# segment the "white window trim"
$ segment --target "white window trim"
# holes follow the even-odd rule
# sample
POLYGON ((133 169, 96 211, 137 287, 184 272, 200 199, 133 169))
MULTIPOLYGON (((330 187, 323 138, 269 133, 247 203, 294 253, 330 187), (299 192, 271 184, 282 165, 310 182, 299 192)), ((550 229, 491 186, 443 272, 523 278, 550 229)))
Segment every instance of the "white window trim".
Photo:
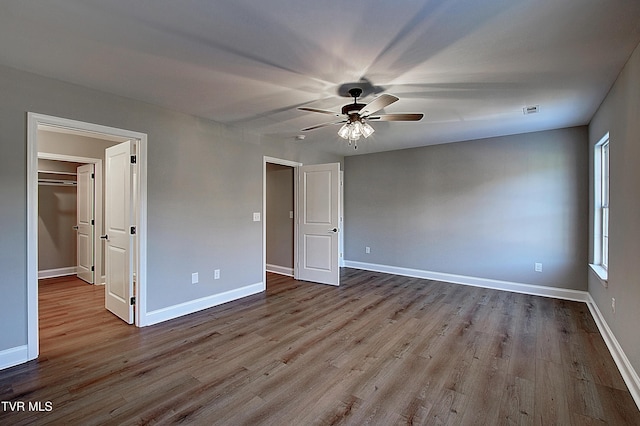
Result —
POLYGON ((593 252, 592 256, 593 262, 589 264, 591 268, 598 277, 603 285, 607 288, 608 282, 608 268, 603 263, 604 248, 603 247, 603 216, 602 212, 603 208, 602 169, 602 147, 609 144, 609 134, 608 132, 595 144, 593 168, 594 166, 594 203, 593 207, 594 211, 593 231, 594 238, 593 245, 593 252))
POLYGON ((589 264, 590 267, 593 272, 597 275, 604 287, 608 287, 608 271, 601 266, 602 265, 593 264, 589 264))

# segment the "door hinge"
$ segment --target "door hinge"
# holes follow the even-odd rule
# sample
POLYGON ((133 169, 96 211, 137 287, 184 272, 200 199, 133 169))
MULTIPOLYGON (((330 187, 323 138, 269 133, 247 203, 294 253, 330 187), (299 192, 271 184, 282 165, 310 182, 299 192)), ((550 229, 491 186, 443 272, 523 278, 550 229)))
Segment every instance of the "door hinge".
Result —
POLYGON ((130 230, 130 234, 133 235, 137 234, 136 233, 136 228, 135 226, 131 226, 130 230))
POLYGON ((92 266, 91 269, 92 272, 96 271, 95 270, 95 266, 92 266))
POLYGON ((131 297, 130 299, 130 303, 131 305, 135 305, 136 299, 135 297, 131 297))
POLYGON ((95 225, 95 222, 93 218, 91 221, 91 225, 95 225))
POLYGON ((136 155, 132 155, 131 158, 131 164, 136 164, 137 160, 136 155))
POLYGON ((91 175, 91 179, 95 179, 95 175, 93 172, 91 175))

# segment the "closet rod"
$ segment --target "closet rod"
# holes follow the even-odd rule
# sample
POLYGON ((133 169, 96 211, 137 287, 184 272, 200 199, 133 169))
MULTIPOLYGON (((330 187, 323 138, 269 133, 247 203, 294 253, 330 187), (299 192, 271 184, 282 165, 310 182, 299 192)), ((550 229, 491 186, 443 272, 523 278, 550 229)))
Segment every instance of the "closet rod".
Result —
POLYGON ((39 179, 38 182, 39 185, 67 186, 68 187, 73 186, 77 186, 77 182, 73 181, 56 180, 52 179, 39 179))

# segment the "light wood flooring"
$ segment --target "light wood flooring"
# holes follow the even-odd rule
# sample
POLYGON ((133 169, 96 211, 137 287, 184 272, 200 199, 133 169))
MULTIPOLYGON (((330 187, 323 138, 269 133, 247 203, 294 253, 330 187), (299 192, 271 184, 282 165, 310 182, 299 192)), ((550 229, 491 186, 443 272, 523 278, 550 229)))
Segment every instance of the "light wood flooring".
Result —
POLYGON ((397 424, 528 425, 640 425, 640 414, 615 365, 585 304, 344 268, 340 288, 297 281, 287 277, 269 274, 266 292, 147 328, 128 326, 103 309, 104 288, 66 277, 40 282, 40 359, 0 372, 0 401, 40 402, 44 412, 0 410, 0 425, 39 424, 184 424, 223 425, 397 424))

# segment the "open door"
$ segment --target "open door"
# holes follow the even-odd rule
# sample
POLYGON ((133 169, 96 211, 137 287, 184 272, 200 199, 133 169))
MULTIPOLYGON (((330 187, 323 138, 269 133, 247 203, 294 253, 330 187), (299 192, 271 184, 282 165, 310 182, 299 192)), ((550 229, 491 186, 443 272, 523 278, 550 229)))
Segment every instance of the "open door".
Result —
POLYGON ((130 325, 134 322, 132 257, 133 253, 132 204, 132 159, 131 155, 132 145, 131 140, 123 143, 107 148, 105 158, 105 235, 100 237, 105 240, 105 307, 130 325))
POLYGON ((77 241, 77 277, 85 281, 90 284, 94 284, 95 280, 94 263, 95 216, 94 197, 94 164, 88 164, 77 167, 77 223, 76 227, 77 233, 76 237, 77 241))
POLYGON ((339 230, 339 219, 340 167, 339 163, 303 166, 298 168, 298 212, 299 216, 298 229, 298 256, 297 279, 339 286, 339 230))

